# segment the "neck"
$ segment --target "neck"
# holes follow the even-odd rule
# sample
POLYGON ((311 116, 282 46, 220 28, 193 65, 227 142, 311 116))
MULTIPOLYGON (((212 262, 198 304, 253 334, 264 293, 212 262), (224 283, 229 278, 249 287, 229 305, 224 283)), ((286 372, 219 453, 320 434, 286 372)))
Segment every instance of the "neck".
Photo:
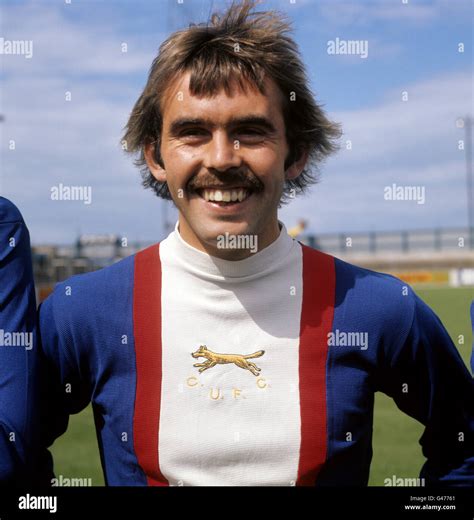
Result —
MULTIPOLYGON (((277 217, 261 232, 253 235, 243 236, 244 238, 253 239, 255 247, 249 246, 248 242, 245 247, 218 247, 217 239, 214 239, 211 243, 201 240, 188 225, 186 220, 179 214, 179 225, 178 230, 183 240, 196 249, 206 253, 211 256, 225 260, 234 261, 242 260, 254 255, 271 244, 279 237, 281 231, 277 217)), ((233 238, 229 235, 228 240, 233 238)))

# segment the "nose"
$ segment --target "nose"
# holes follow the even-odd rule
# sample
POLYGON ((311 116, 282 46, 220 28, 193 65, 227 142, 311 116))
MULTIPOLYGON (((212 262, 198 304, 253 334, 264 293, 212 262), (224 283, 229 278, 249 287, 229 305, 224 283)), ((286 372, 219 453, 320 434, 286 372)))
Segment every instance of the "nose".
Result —
POLYGON ((241 166, 242 160, 239 152, 239 148, 233 140, 229 138, 225 131, 219 131, 214 132, 214 133, 212 138, 207 145, 205 152, 205 157, 203 163, 204 167, 210 170, 226 171, 230 168, 237 168, 241 166))

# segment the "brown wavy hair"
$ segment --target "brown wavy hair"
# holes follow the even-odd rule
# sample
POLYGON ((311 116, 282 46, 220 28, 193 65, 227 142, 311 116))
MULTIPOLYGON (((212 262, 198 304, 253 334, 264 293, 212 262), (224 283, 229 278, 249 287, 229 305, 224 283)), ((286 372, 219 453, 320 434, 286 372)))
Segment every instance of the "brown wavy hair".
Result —
POLYGON ((164 168, 160 152, 162 124, 162 101, 167 88, 183 73, 190 72, 190 91, 193 96, 212 96, 224 88, 229 95, 235 82, 245 92, 250 84, 265 95, 264 82, 266 76, 270 77, 281 90, 283 101, 282 109, 289 151, 285 164, 285 170, 307 150, 309 158, 305 168, 296 179, 286 180, 281 203, 305 191, 307 187, 318 182, 319 164, 329 155, 338 149, 337 141, 341 134, 339 124, 330 121, 316 101, 308 85, 309 81, 296 43, 289 34, 292 30, 291 24, 284 15, 276 11, 255 12, 254 8, 261 0, 235 0, 223 15, 213 14, 207 23, 191 24, 188 28, 175 32, 161 44, 158 55, 153 61, 145 88, 136 103, 127 122, 122 140, 122 146, 126 152, 139 155, 134 164, 141 169, 143 185, 154 190, 159 197, 172 199, 166 182, 158 182, 148 169, 144 154, 145 144, 155 144, 155 160, 164 168))

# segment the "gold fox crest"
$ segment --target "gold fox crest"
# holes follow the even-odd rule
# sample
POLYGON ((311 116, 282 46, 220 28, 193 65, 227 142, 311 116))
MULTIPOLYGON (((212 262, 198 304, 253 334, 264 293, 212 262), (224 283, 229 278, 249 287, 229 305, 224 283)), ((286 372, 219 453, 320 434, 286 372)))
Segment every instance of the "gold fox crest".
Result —
POLYGON ((200 345, 199 349, 191 354, 193 358, 199 358, 201 357, 207 359, 202 363, 196 363, 192 366, 199 367, 200 373, 219 364, 227 364, 232 363, 241 368, 248 370, 256 376, 260 376, 259 372, 262 370, 255 364, 247 359, 261 357, 265 352, 264 350, 260 350, 251 354, 246 355, 236 354, 227 354, 217 353, 210 350, 204 345, 200 345))

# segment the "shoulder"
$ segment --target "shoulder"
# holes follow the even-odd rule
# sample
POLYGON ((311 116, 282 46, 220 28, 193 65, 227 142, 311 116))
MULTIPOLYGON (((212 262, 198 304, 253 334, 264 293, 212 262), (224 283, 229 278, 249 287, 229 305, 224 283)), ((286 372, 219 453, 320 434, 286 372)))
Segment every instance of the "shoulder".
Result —
POLYGON ((59 349, 58 345, 62 344, 65 351, 76 357, 80 355, 104 346, 110 338, 126 334, 133 328, 133 307, 136 257, 142 257, 142 251, 123 259, 112 265, 96 271, 74 276, 56 285, 55 289, 41 305, 39 311, 39 326, 45 350, 59 349))
POLYGON ((154 245, 127 257, 107 267, 91 272, 73 276, 57 284, 53 292, 43 303, 43 307, 50 307, 58 318, 66 313, 78 316, 82 314, 93 315, 104 315, 121 311, 131 306, 133 302, 133 293, 135 281, 137 258, 142 265, 145 257, 145 269, 153 263, 159 262, 159 256, 155 254, 158 243, 154 245))
POLYGON ((39 307, 39 326, 42 348, 46 355, 58 363, 62 360, 73 367, 80 366, 80 360, 85 356, 90 360, 89 355, 96 356, 105 348, 111 336, 125 334, 124 328, 128 329, 132 320, 133 300, 133 270, 135 254, 107 267, 90 273, 73 276, 56 285, 54 290, 39 307))
POLYGON ((21 214, 18 208, 9 200, 5 198, 0 196, 0 223, 4 224, 7 223, 15 223, 19 222, 23 223, 23 219, 21 214))
POLYGON ((414 292, 407 283, 392 275, 372 270, 358 266, 334 257, 337 286, 339 293, 347 296, 369 298, 379 304, 383 303, 386 304, 392 303, 401 304, 405 304, 407 299, 410 300, 414 297, 414 292))
POLYGON ((57 284, 53 291, 41 305, 39 314, 41 330, 57 331, 65 338, 87 339, 106 334, 113 324, 122 320, 131 313, 133 302, 134 266, 136 255, 134 254, 121 260, 114 264, 96 271, 73 276, 57 284))
POLYGON ((315 268, 317 268, 317 257, 324 258, 326 265, 334 265, 334 312, 340 323, 362 330, 369 331, 376 337, 380 339, 385 336, 400 338, 407 335, 411 327, 419 299, 411 287, 406 283, 392 275, 375 271, 355 265, 328 254, 319 252, 314 255, 315 268))
POLYGON ((335 263, 337 286, 337 298, 340 304, 346 299, 361 308, 364 312, 383 317, 385 320, 398 316, 405 320, 411 320, 414 310, 417 297, 414 291, 407 283, 392 275, 364 268, 335 258, 335 263))
POLYGON ((114 301, 123 298, 133 287, 134 264, 136 255, 135 254, 121 260, 110 266, 88 273, 75 275, 57 284, 52 293, 45 301, 54 306, 56 312, 66 309, 84 310, 89 313, 96 309, 112 306, 114 301))
POLYGON ((29 233, 19 209, 10 201, 4 197, 0 197, 0 292, 5 298, 6 292, 16 293, 27 288, 32 289, 33 285, 33 277, 31 261, 31 253, 29 233))
POLYGON ((340 259, 334 256, 309 247, 304 245, 304 251, 314 265, 314 269, 334 269, 334 278, 336 297, 336 305, 348 300, 355 302, 359 299, 361 304, 368 305, 371 301, 376 305, 387 305, 404 306, 409 302, 414 305, 415 294, 409 285, 393 275, 364 268, 340 259))
POLYGON ((10 257, 12 254, 21 255, 29 252, 29 235, 23 218, 18 208, 10 201, 4 197, 0 197, 0 239, 1 245, 0 260, 10 257))

